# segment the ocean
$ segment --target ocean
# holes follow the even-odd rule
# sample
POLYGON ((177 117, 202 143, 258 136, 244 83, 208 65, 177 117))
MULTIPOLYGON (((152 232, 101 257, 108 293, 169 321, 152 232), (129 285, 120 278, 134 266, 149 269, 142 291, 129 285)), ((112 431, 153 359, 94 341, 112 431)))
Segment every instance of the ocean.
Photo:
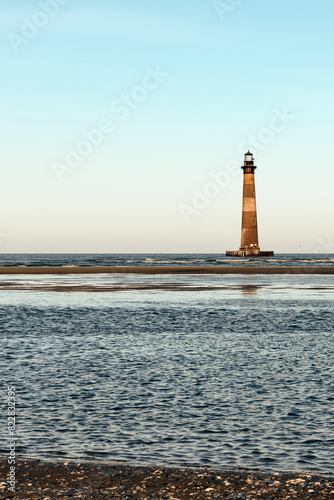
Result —
MULTIPOLYGON (((0 275, 0 365, 3 384, 2 401, 6 400, 7 386, 15 386, 17 398, 17 453, 28 457, 69 460, 117 460, 137 463, 185 466, 206 466, 284 471, 310 471, 334 474, 334 277, 329 275, 228 275, 0 275), (99 291, 86 291, 85 287, 95 288, 99 291)), ((217 265, 334 266, 334 255, 280 255, 265 259, 233 259, 218 255, 0 255, 0 265, 13 266, 217 265)), ((3 402, 0 421, 1 455, 7 455, 7 412, 3 402)))
POLYGON ((0 266, 102 266, 164 266, 180 266, 184 265, 215 266, 313 266, 334 266, 334 254, 278 254, 272 257, 264 258, 235 258, 227 257, 223 254, 0 254, 0 266))

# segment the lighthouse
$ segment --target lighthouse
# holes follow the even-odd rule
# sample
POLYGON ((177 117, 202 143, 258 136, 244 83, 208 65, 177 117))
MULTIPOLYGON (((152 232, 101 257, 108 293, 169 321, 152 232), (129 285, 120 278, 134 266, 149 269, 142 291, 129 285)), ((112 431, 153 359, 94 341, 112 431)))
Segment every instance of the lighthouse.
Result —
POLYGON ((260 251, 258 232, 257 211, 256 202, 255 179, 255 173, 256 167, 254 163, 254 158, 252 153, 249 150, 245 155, 244 165, 241 167, 243 171, 243 200, 242 219, 241 246, 239 251, 227 251, 226 256, 243 257, 265 257, 274 255, 273 251, 260 251))

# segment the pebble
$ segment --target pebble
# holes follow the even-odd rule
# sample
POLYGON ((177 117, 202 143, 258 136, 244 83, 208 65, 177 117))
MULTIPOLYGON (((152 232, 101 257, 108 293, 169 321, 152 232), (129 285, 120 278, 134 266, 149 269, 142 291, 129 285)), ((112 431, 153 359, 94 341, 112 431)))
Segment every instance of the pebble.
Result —
MULTIPOLYGON (((194 498, 194 500, 221 499, 263 500, 274 499, 298 500, 305 499, 319 500, 331 497, 334 493, 334 482, 332 478, 315 474, 308 476, 297 473, 280 473, 270 474, 257 471, 231 471, 206 468, 204 473, 197 469, 184 469, 142 466, 135 467, 120 465, 116 463, 96 463, 88 462, 80 465, 80 471, 77 463, 53 463, 20 459, 17 466, 20 471, 15 500, 52 500, 50 498, 96 500, 106 500, 111 498, 115 500, 182 500, 194 498), (52 497, 46 496, 52 492, 52 497)), ((5 459, 0 459, 0 477, 6 477, 8 464, 5 459)), ((7 493, 0 489, 0 500, 8 499, 7 493)), ((3 481, 0 486, 8 486, 3 481)))

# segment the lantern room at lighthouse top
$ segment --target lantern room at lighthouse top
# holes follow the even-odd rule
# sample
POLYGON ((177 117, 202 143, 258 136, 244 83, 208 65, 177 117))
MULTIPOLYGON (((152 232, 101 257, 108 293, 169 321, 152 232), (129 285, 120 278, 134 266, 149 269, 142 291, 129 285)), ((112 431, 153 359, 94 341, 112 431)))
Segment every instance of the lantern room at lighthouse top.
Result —
POLYGON ((245 154, 245 158, 244 165, 241 167, 244 171, 244 173, 254 173, 254 171, 257 167, 254 164, 254 157, 252 153, 248 150, 249 151, 245 154))

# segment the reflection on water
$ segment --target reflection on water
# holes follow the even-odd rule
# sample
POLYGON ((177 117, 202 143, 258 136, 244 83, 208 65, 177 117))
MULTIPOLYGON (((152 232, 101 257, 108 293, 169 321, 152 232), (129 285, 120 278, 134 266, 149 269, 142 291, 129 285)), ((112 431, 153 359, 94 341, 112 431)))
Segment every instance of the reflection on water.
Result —
MULTIPOLYGON (((242 275, 155 275, 121 274, 95 275, 0 275, 0 295, 3 291, 3 300, 14 300, 15 295, 8 294, 9 291, 70 292, 115 292, 172 292, 205 292, 209 293, 220 292, 226 296, 238 294, 252 295, 258 294, 265 296, 283 295, 296 297, 297 294, 312 294, 318 297, 331 295, 334 289, 334 276, 328 275, 261 275, 248 276, 242 275)), ((34 300, 33 295, 29 294, 29 300, 34 300)), ((94 301, 99 300, 95 296, 94 301)))
POLYGON ((256 295, 261 288, 263 288, 263 285, 258 285, 244 284, 240 286, 241 290, 244 295, 256 295))

